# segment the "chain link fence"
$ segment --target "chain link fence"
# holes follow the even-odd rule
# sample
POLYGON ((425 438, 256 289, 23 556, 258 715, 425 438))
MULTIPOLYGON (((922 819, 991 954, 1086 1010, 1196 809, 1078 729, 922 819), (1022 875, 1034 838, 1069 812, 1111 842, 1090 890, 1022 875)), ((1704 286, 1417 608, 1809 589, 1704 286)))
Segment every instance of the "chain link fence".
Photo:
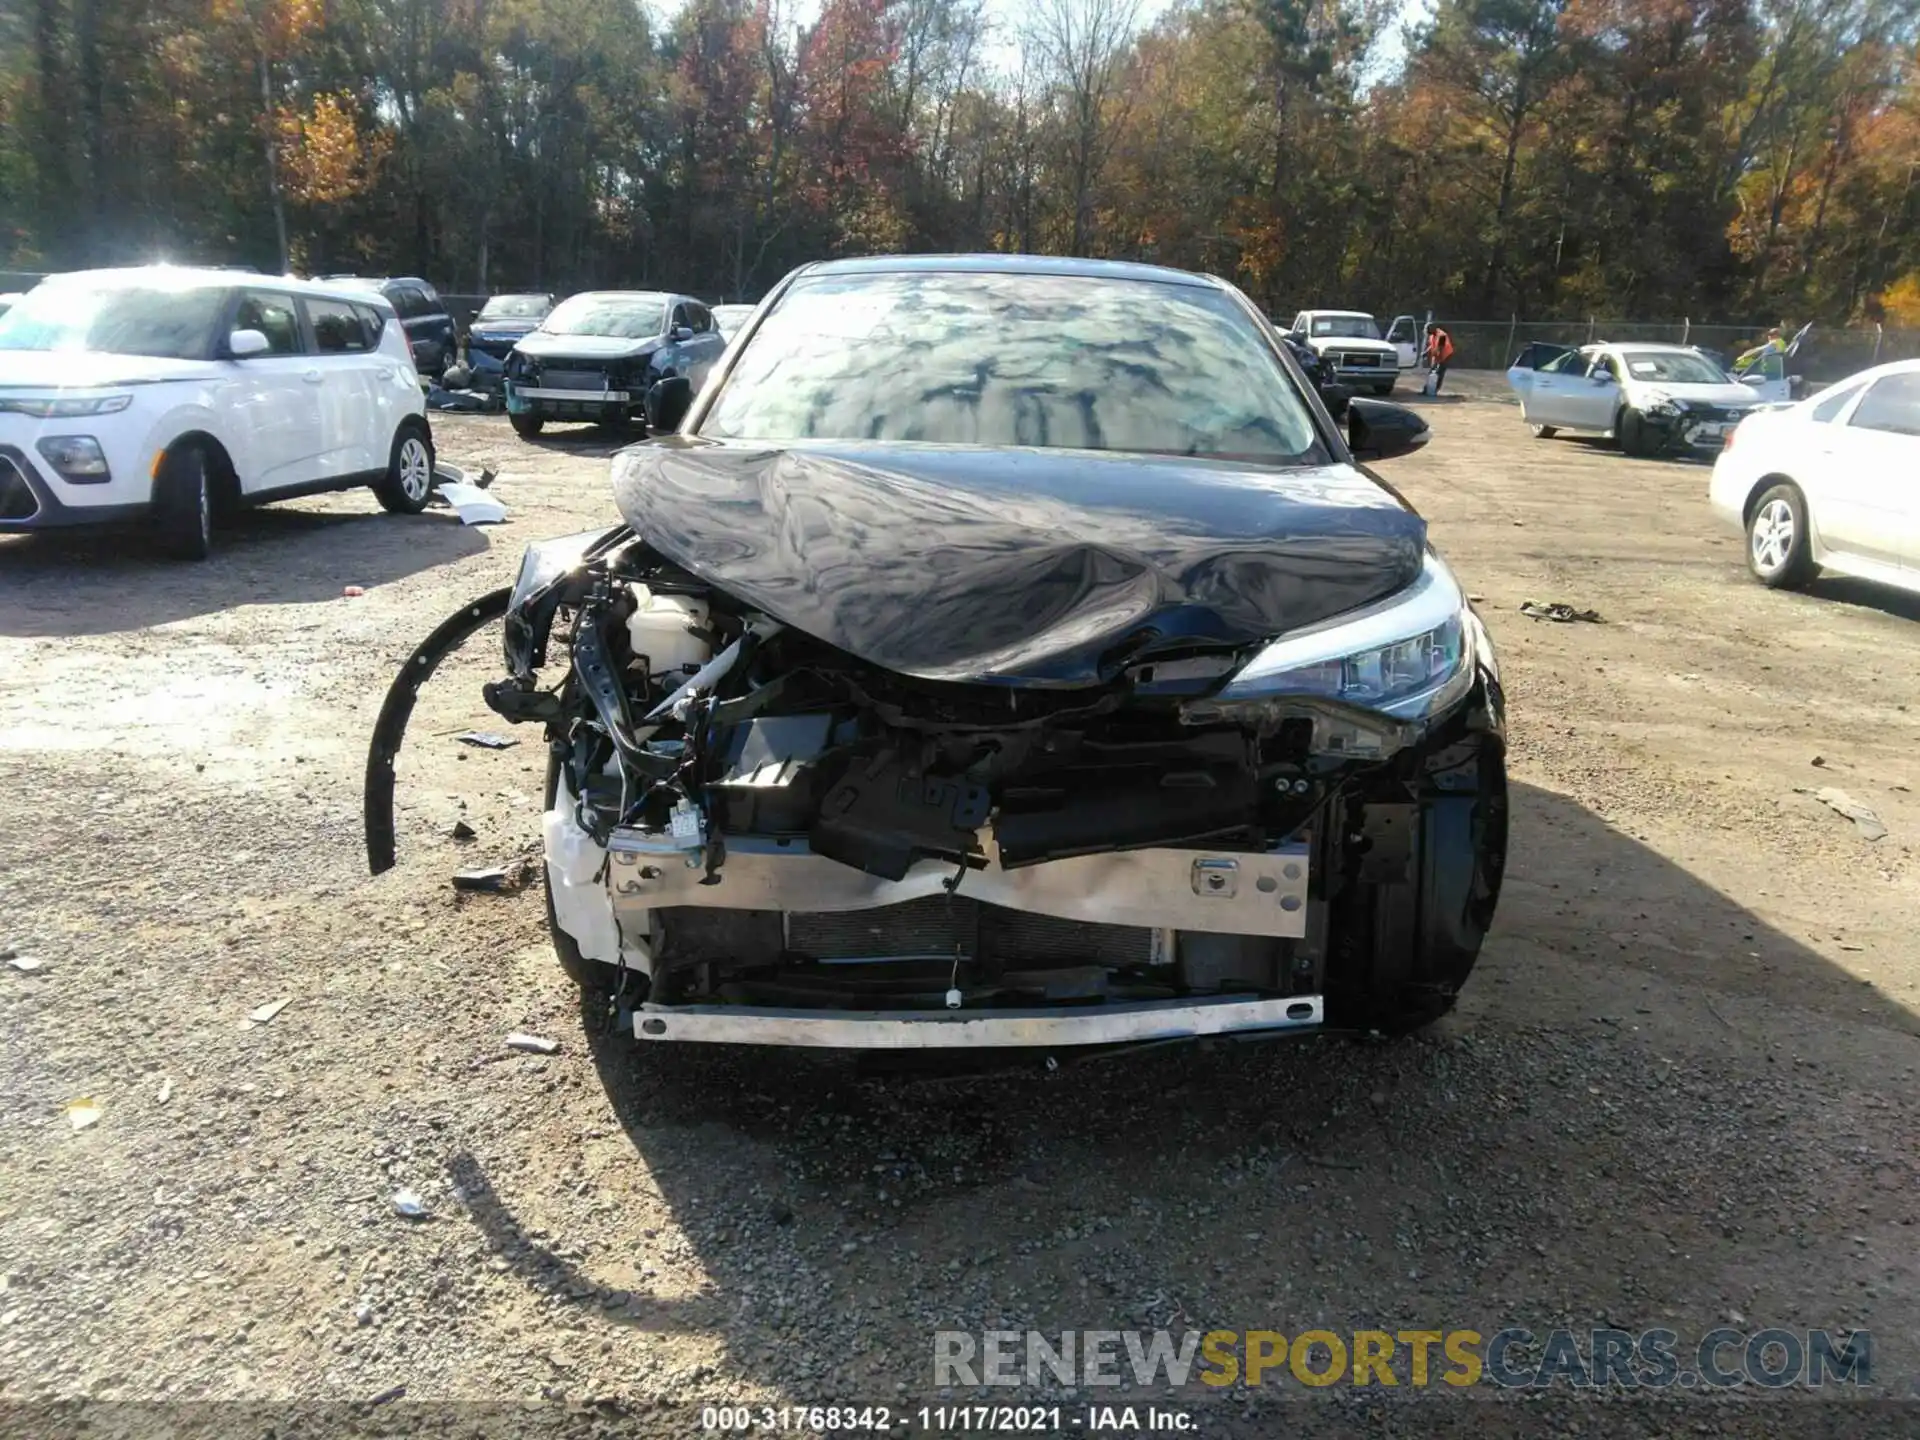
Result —
MULTIPOLYGON (((1452 336, 1457 351, 1453 363, 1458 368, 1504 370, 1529 343, 1536 341, 1572 346, 1603 342, 1653 342, 1695 345, 1716 352, 1728 362, 1764 340, 1767 326, 1695 324, 1687 320, 1659 322, 1600 319, 1569 321, 1522 321, 1515 318, 1504 321, 1439 319, 1438 323, 1452 336)), ((1789 367, 1817 384, 1838 380, 1874 365, 1901 359, 1920 358, 1920 330, 1882 327, 1829 328, 1816 324, 1789 367)))
MULTIPOLYGON (((1644 321, 1594 318, 1564 321, 1525 321, 1515 317, 1504 320, 1440 319, 1456 345, 1455 368, 1504 370, 1528 343, 1538 341, 1574 346, 1605 341, 1694 344, 1715 352, 1728 362, 1764 339, 1766 325, 1693 324, 1690 320, 1644 321)), ((1876 364, 1920 357, 1920 328, 1868 327, 1833 328, 1816 325, 1789 368, 1818 385, 1835 381, 1876 364)), ((441 299, 463 332, 489 297, 483 294, 442 291, 441 299)), ((0 271, 0 292, 25 291, 43 277, 32 272, 0 271)))

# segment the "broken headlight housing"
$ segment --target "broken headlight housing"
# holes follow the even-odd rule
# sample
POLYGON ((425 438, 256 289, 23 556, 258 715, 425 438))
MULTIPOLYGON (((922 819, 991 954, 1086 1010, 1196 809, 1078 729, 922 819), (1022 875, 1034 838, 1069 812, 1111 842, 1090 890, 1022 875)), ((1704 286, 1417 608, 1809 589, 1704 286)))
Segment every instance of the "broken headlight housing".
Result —
POLYGON ((1404 590, 1347 615, 1293 632, 1271 643, 1238 672, 1213 699, 1222 702, 1297 696, 1334 701, 1409 720, 1423 719, 1451 706, 1471 689, 1474 672, 1468 638, 1469 613, 1465 598, 1444 562, 1429 551, 1418 579, 1404 590))
POLYGON ((607 543, 624 534, 624 528, 596 530, 528 545, 510 595, 505 617, 504 636, 505 660, 512 675, 524 677, 544 664, 547 627, 551 620, 551 606, 541 607, 537 603, 559 582, 574 573, 607 543))

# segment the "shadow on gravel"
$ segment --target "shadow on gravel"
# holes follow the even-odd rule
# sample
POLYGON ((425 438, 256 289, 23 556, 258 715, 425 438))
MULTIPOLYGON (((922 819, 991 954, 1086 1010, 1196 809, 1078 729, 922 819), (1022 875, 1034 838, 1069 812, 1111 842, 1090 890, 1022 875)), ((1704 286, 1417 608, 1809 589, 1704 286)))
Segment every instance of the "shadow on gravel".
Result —
POLYGON ((548 428, 535 438, 516 437, 521 444, 540 449, 592 458, 605 458, 646 439, 645 433, 638 428, 625 432, 594 424, 579 424, 558 429, 548 428))
MULTIPOLYGON (((1519 784, 1509 887, 1465 1014, 1401 1042, 1322 1038, 1161 1048, 1058 1068, 878 1075, 847 1056, 813 1052, 639 1044, 607 1023, 604 1002, 583 1006, 592 1058, 620 1123, 694 1246, 713 1289, 694 1306, 721 1330, 742 1373, 770 1380, 790 1326, 828 1326, 853 1305, 875 1359, 867 1372, 809 1372, 824 1394, 889 1398, 896 1381, 925 1393, 935 1328, 1249 1327, 1558 1324, 1666 1325, 1698 1339, 1736 1306, 1763 1324, 1857 1325, 1876 1267, 1844 1234, 1891 1228, 1904 1208, 1898 1181, 1831 1109, 1859 1092, 1904 1095, 1899 1075, 1873 1072, 1883 1048, 1864 1043, 1849 1073, 1817 1072, 1743 1025, 1745 995, 1805 1011, 1808 1023, 1920 1033, 1913 1015, 1569 799, 1519 784), (769 1274, 799 1280, 769 1314, 769 1274), (1473 1019, 1497 986, 1501 1018, 1473 1019)), ((1337 1425, 1348 1406, 1306 1406, 1287 1416, 1337 1425)), ((1182 1400, 1219 1399, 1196 1385, 1182 1400)))
POLYGON ((41 532, 0 538, 0 634, 54 637, 139 629, 250 604, 296 604, 339 599, 345 585, 376 586, 479 553, 491 543, 483 528, 464 526, 453 514, 433 511, 410 517, 265 506, 230 516, 216 533, 214 556, 198 564, 165 558, 139 533, 83 530, 41 532))
POLYGON ((1815 579, 1803 587, 1802 593, 1815 600, 1837 602, 1880 611, 1896 619, 1920 622, 1920 595, 1848 576, 1829 574, 1815 579))

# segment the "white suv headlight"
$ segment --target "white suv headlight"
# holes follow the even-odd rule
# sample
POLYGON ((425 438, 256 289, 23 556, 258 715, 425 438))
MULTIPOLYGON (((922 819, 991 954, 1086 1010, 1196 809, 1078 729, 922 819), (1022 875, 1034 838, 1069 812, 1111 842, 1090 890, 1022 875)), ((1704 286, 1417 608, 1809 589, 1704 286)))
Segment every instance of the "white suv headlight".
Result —
POLYGON ((1403 719, 1421 719, 1451 705, 1472 687, 1473 677, 1466 637, 1468 614, 1464 596, 1443 561, 1429 551, 1415 584, 1361 610, 1288 634, 1262 650, 1210 699, 1221 703, 1295 695, 1343 702, 1403 719))
POLYGON ((17 413, 37 418, 72 418, 117 413, 131 406, 133 395, 124 394, 71 398, 0 398, 0 412, 17 413))

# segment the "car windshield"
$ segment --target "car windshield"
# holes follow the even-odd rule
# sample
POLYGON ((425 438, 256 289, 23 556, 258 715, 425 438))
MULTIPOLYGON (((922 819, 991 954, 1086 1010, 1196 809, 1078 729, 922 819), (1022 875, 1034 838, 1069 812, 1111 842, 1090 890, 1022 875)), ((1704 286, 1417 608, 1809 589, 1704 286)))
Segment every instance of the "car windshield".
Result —
POLYGON ((1315 337, 1332 337, 1381 339, 1379 327, 1372 317, 1360 315, 1316 316, 1311 322, 1311 335, 1315 337))
POLYGON ((1219 289, 1177 283, 999 272, 832 274, 797 281, 761 321, 700 428, 702 435, 772 441, 869 440, 1203 455, 1297 463, 1326 463, 1306 406, 1250 317, 1219 289))
POLYGON ((534 295, 507 295, 490 298, 476 317, 476 321, 523 319, 540 319, 553 307, 549 297, 534 295))
POLYGON ((1706 358, 1692 353, 1626 351, 1623 355, 1630 377, 1638 381, 1686 384, 1729 384, 1728 376, 1706 358))
POLYGON ((214 333, 228 294, 219 287, 110 286, 55 283, 38 285, 0 318, 0 351, 81 351, 164 358, 197 359, 209 357, 214 333))
POLYGON ((664 296, 645 294, 586 294, 572 297, 558 305, 539 327, 545 334, 640 339, 660 335, 665 329, 666 303, 664 296))

